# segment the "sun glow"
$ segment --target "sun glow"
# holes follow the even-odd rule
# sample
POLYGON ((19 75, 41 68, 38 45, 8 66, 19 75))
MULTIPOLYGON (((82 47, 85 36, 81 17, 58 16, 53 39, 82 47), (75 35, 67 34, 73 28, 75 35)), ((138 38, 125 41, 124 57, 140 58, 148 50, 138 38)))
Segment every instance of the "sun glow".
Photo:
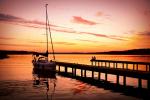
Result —
MULTIPOLYGON (((70 1, 70 0, 51 0, 46 2, 50 5, 48 7, 48 12, 50 21, 52 34, 55 50, 55 51, 60 52, 94 52, 103 51, 118 50, 122 50, 138 48, 150 48, 149 42, 150 36, 150 20, 149 22, 150 12, 149 1, 145 0, 139 1, 141 0, 131 2, 128 0, 121 2, 117 0, 105 1, 107 0, 88 0, 84 1, 74 0, 70 1)), ((40 1, 35 3, 34 0, 27 1, 25 0, 16 0, 10 4, 8 0, 4 1, 0 1, 0 5, 2 9, 0 9, 0 50, 16 50, 39 51, 45 51, 46 47, 45 32, 45 11, 44 2, 40 1)), ((50 46, 48 50, 51 50, 50 46)))

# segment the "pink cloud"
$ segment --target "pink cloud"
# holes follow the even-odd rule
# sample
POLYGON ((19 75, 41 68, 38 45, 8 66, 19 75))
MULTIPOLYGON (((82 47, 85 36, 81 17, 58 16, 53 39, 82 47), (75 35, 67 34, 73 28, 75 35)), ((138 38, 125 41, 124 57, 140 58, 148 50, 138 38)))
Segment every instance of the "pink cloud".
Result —
POLYGON ((93 21, 87 20, 81 17, 77 16, 73 16, 73 20, 72 21, 76 23, 88 25, 94 25, 99 24, 93 21))
POLYGON ((81 39, 75 39, 77 40, 85 42, 89 42, 96 43, 100 41, 97 41, 91 40, 81 39))
MULTIPOLYGON (((25 27, 39 28, 45 28, 45 22, 34 20, 29 20, 22 18, 7 14, 1 13, 0 14, 0 21, 2 22, 6 22, 18 25, 27 26, 25 27)), ((67 28, 65 27, 52 24, 50 24, 51 27, 62 28, 67 28)))
POLYGON ((98 34, 89 32, 80 32, 80 34, 87 34, 99 37, 102 37, 116 40, 126 41, 126 39, 124 39, 121 37, 116 36, 112 35, 110 36, 102 34, 98 34))
POLYGON ((144 31, 146 32, 141 32, 137 33, 137 35, 144 36, 150 36, 150 31, 144 31))
MULTIPOLYGON (((0 21, 7 22, 18 25, 21 25, 26 27, 39 28, 45 28, 45 23, 40 21, 32 20, 28 20, 18 17, 12 15, 4 14, 0 13, 0 21)), ((124 40, 122 41, 126 40, 122 38, 121 37, 113 36, 108 36, 104 34, 100 34, 88 32, 78 32, 72 29, 73 28, 62 27, 64 26, 54 25, 52 24, 50 25, 52 30, 54 31, 66 33, 82 34, 86 34, 95 36, 99 37, 103 37, 111 39, 120 40, 124 40)), ((74 22, 88 25, 94 25, 98 23, 91 21, 84 19, 81 17, 73 16, 73 20, 74 22)))
POLYGON ((62 29, 50 28, 54 31, 67 33, 76 33, 76 31, 72 29, 62 29))
POLYGON ((54 44, 58 44, 69 45, 77 45, 75 43, 67 42, 54 42, 54 44))

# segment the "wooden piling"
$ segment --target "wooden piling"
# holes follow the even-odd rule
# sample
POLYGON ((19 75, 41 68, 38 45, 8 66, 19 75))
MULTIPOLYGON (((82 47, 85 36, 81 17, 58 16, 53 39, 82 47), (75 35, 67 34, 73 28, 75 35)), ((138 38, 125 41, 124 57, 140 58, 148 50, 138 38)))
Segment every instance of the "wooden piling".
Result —
POLYGON ((119 75, 117 73, 116 77, 117 75, 116 79, 116 83, 119 84, 119 75))
POLYGON ((126 76, 123 76, 123 85, 126 86, 126 76))
POLYGON ((67 66, 65 66, 65 73, 67 73, 67 66))
POLYGON ((102 73, 98 72, 98 80, 102 79, 101 78, 101 74, 102 73))
POLYGON ((86 70, 84 70, 84 77, 86 77, 86 70))
POLYGON ((81 68, 81 77, 83 77, 83 70, 81 68))
POLYGON ((94 80, 94 71, 92 71, 92 77, 94 80))
POLYGON ((138 80, 138 88, 142 88, 142 79, 140 77, 138 80))
POLYGON ((107 82, 107 73, 105 73, 105 79, 107 82))

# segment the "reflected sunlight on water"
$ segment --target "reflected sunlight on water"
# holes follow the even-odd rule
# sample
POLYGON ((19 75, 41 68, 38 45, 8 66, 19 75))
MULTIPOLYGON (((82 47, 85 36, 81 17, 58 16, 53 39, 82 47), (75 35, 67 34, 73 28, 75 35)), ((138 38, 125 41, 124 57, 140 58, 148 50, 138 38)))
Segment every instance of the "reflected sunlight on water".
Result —
MULTIPOLYGON (((121 93, 117 93, 110 90, 106 90, 102 88, 99 88, 83 82, 77 80, 56 75, 57 79, 56 80, 56 88, 52 98, 51 98, 52 94, 52 86, 50 83, 50 89, 47 95, 46 93, 46 86, 44 85, 40 87, 34 87, 33 84, 33 73, 32 75, 33 67, 31 61, 33 56, 29 55, 10 55, 10 58, 6 59, 0 60, 0 99, 3 100, 11 100, 12 98, 15 100, 25 100, 31 98, 29 99, 36 100, 46 100, 48 94, 50 100, 50 99, 57 100, 78 100, 82 99, 95 100, 103 99, 102 100, 118 99, 127 100, 125 99, 132 100, 137 100, 138 98, 122 95, 121 93)), ((139 56, 135 55, 131 56, 125 55, 94 55, 98 59, 118 60, 133 61, 149 62, 150 56, 139 56)), ((67 55, 63 54, 64 55, 56 55, 56 59, 59 61, 69 62, 87 64, 91 64, 90 60, 93 55, 67 55)), ((129 77, 127 83, 129 83, 134 86, 137 86, 137 80, 129 77)), ((114 75, 108 75, 108 80, 109 80, 115 83, 116 79, 114 75)), ((91 72, 87 72, 87 76, 91 76, 91 72)), ((120 81, 122 85, 122 80, 120 77, 120 81)), ((102 73, 102 78, 103 80, 104 76, 102 73)), ((95 76, 98 74, 94 72, 95 76)), ((146 83, 144 80, 141 82, 146 83)))

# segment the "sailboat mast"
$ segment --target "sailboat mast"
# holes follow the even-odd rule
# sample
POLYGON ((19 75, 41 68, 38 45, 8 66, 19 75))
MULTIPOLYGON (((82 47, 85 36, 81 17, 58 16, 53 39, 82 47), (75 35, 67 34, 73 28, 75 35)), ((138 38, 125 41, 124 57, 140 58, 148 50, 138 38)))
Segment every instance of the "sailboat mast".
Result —
POLYGON ((47 58, 48 56, 48 22, 47 24, 48 20, 47 8, 48 4, 45 5, 46 9, 46 38, 47 42, 46 49, 47 47, 46 53, 47 58))

